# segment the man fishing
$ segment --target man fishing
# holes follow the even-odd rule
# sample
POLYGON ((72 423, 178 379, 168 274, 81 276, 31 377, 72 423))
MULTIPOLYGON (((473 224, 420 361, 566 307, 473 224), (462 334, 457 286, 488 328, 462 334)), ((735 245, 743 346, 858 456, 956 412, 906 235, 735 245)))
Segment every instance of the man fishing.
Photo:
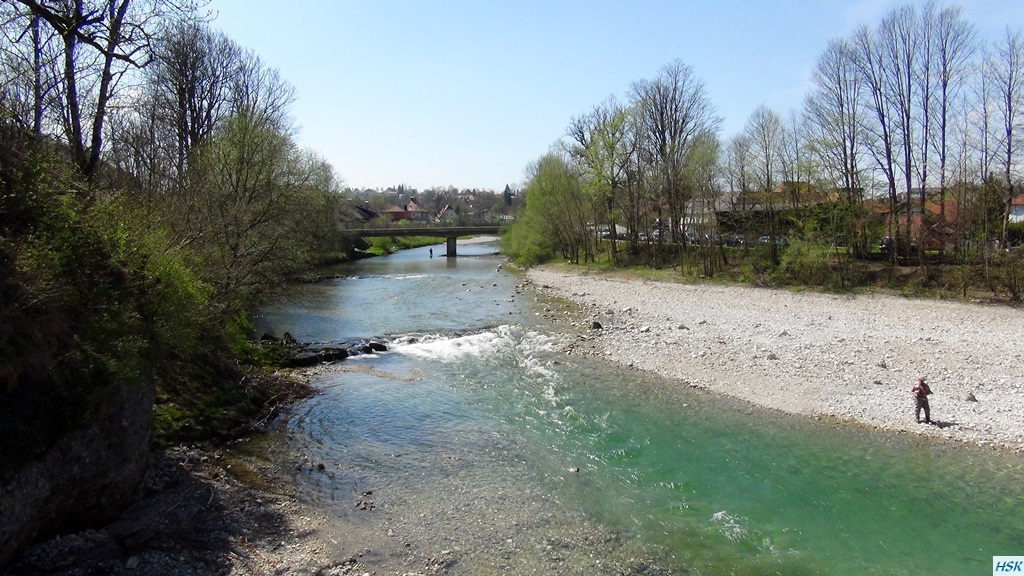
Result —
POLYGON ((911 388, 911 393, 915 400, 915 418, 918 423, 921 423, 920 414, 923 408, 926 424, 931 424, 929 403, 927 397, 933 393, 923 377, 920 377, 915 385, 911 388))

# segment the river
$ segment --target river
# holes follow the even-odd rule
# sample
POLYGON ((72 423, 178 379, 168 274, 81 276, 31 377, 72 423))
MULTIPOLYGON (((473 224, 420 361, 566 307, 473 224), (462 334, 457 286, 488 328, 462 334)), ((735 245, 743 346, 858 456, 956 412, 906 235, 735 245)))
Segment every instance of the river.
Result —
POLYGON ((263 309, 257 328, 309 342, 386 341, 388 352, 354 357, 320 372, 313 381, 324 392, 296 406, 275 428, 280 465, 301 485, 303 499, 339 521, 338 540, 374 542, 365 561, 388 569, 419 553, 450 574, 832 574, 988 574, 994 555, 1024 555, 1024 463, 1018 455, 788 416, 562 351, 574 335, 546 319, 543 309, 557 305, 521 286, 522 278, 502 268, 494 243, 460 244, 458 258, 430 257, 428 246, 342 266, 335 280, 297 286, 292 295, 263 309))

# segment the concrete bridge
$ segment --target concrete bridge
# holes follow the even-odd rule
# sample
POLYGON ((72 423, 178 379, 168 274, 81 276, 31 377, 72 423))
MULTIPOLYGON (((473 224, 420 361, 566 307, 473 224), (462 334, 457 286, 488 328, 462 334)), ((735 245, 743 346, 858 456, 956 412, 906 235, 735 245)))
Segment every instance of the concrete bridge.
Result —
POLYGON ((420 236, 446 238, 446 257, 456 257, 456 242, 458 237, 463 236, 498 235, 501 226, 497 224, 481 224, 483 225, 459 226, 410 226, 375 228, 350 228, 343 230, 347 233, 362 237, 383 237, 420 236))

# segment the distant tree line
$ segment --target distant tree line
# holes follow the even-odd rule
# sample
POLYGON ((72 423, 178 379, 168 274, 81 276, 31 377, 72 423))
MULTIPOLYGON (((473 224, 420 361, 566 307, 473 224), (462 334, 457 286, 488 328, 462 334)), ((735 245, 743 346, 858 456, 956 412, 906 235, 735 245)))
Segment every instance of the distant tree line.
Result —
MULTIPOLYGON (((566 136, 528 169, 525 205, 507 248, 525 262, 556 256, 583 262, 602 254, 619 264, 699 261, 703 273, 712 274, 729 256, 721 249, 726 233, 756 238, 762 236, 843 246, 844 253, 865 255, 885 236, 901 241, 899 245, 942 252, 942 262, 964 264, 981 259, 992 265, 1005 258, 1005 249, 1022 240, 1012 218, 1013 200, 1021 194, 1024 136, 1024 34, 1011 28, 994 40, 981 39, 960 8, 930 3, 893 8, 875 26, 859 25, 849 36, 832 40, 819 57, 803 106, 784 114, 763 106, 752 112, 742 132, 721 140, 715 108, 694 70, 680 61, 671 62, 653 79, 633 82, 622 101, 612 96, 569 122, 566 136), (658 246, 664 242, 674 245, 669 261, 658 246)), ((770 266, 778 266, 784 256, 772 240, 770 266)))

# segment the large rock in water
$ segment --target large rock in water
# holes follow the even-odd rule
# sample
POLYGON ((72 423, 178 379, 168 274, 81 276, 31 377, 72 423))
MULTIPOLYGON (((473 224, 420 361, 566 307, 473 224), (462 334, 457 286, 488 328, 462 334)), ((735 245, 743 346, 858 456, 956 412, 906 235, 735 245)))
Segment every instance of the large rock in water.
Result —
POLYGON ((112 520, 122 513, 144 472, 147 458, 154 393, 153 384, 146 382, 124 389, 112 391, 92 406, 86 419, 89 425, 71 430, 34 459, 16 470, 0 471, 0 567, 5 565, 26 546, 47 536, 75 531, 112 520))

